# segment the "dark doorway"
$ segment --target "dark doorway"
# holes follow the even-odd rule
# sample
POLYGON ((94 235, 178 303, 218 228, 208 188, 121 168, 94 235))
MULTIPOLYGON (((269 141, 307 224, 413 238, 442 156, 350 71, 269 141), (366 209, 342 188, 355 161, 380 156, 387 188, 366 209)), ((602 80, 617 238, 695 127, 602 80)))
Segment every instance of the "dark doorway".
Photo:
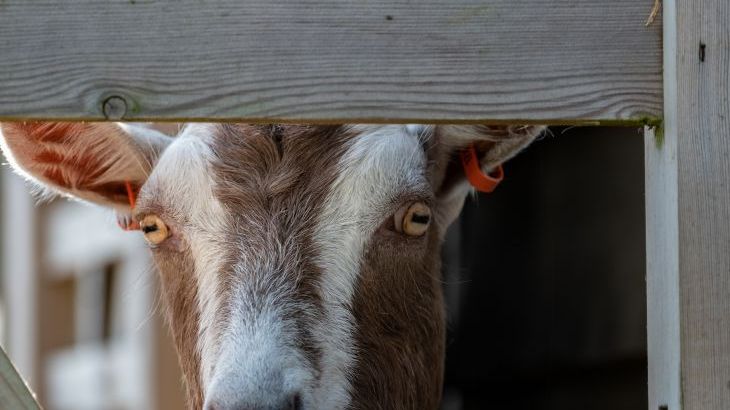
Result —
POLYGON ((450 230, 445 251, 444 277, 449 323, 444 410, 469 409, 591 410, 646 409, 647 396, 643 137, 637 128, 557 128, 506 165, 506 181, 493 193, 468 200, 459 222, 450 230))

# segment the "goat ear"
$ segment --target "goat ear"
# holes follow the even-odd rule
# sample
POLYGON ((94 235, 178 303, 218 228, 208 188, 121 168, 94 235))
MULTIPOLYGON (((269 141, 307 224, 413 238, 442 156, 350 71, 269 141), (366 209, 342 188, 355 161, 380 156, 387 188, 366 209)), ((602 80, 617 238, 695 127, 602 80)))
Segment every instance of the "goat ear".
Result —
POLYGON ((435 135, 440 145, 445 147, 445 163, 442 167, 443 176, 439 182, 437 192, 442 220, 448 225, 457 217, 463 206, 464 201, 471 188, 465 176, 459 153, 470 146, 474 146, 483 172, 489 173, 509 159, 516 155, 539 136, 545 128, 544 126, 513 126, 459 125, 443 125, 435 127, 435 135))
POLYGON ((54 123, 24 122, 24 123, 0 123, 0 147, 13 168, 19 173, 40 186, 65 195, 112 207, 121 211, 129 211, 129 204, 126 186, 127 180, 136 191, 144 184, 156 160, 172 139, 160 133, 140 126, 109 123, 54 123))

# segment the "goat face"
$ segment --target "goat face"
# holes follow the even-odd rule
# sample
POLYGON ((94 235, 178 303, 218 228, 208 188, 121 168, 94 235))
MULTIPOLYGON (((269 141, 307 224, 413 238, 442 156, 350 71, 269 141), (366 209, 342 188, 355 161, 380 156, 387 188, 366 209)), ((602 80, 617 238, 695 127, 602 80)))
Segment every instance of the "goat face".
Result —
POLYGON ((176 139, 140 126, 115 124, 3 123, 3 150, 13 166, 32 181, 63 194, 110 206, 139 222, 150 245, 161 279, 167 317, 173 332, 193 409, 318 409, 390 407, 409 408, 436 408, 440 399, 444 348, 444 321, 440 282, 440 243, 446 228, 459 212, 469 188, 455 159, 462 148, 476 143, 484 169, 500 164, 535 138, 541 127, 431 126, 364 125, 360 126, 266 126, 195 124, 184 127, 176 139), (127 183, 139 194, 133 210, 128 203, 127 183))

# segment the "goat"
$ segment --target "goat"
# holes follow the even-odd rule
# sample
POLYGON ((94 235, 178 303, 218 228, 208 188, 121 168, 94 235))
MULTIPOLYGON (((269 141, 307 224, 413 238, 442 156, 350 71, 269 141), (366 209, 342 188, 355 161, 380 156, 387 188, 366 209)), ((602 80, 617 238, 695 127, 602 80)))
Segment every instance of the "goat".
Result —
POLYGON ((166 318, 172 331, 184 377, 190 408, 212 410, 255 409, 435 409, 440 403, 444 355, 445 323, 440 277, 440 248, 446 228, 457 216, 470 189, 458 160, 460 151, 475 146, 483 171, 494 169, 534 140, 544 128, 539 126, 373 125, 290 125, 186 124, 175 139, 141 125, 105 123, 1 123, 1 148, 13 168, 35 184, 60 194, 113 208, 129 223, 136 221, 149 245, 160 277, 166 318))

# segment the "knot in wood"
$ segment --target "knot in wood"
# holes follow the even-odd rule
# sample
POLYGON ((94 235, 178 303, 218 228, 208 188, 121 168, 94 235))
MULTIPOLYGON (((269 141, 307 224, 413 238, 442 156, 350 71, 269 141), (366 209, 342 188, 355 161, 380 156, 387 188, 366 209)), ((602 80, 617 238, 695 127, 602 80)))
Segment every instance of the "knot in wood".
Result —
POLYGON ((127 104, 126 100, 122 97, 114 95, 106 98, 102 104, 103 113, 106 119, 111 120, 121 120, 126 115, 127 111, 127 104))

